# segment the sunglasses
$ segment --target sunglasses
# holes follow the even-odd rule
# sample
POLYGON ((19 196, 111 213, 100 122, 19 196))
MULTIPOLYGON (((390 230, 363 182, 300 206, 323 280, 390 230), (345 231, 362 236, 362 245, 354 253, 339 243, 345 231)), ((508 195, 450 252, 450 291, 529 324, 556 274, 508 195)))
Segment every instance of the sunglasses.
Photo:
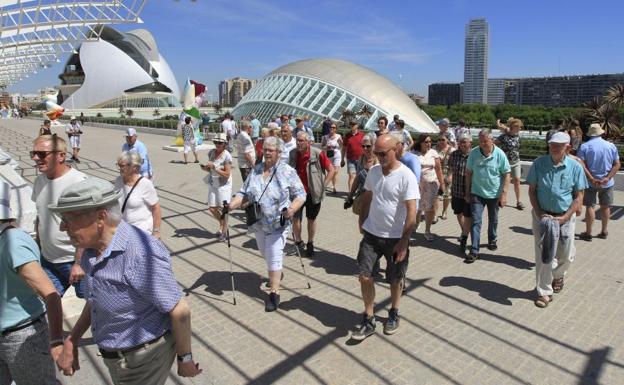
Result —
POLYGON ((60 152, 58 151, 30 151, 30 157, 33 158, 36 156, 40 159, 44 159, 50 154, 60 152))
POLYGON ((372 145, 362 145, 362 148, 367 149, 372 148, 372 145))
POLYGON ((390 150, 382 151, 374 151, 373 154, 378 157, 386 157, 389 151, 394 151, 394 149, 388 149, 390 150))
POLYGON ((212 142, 216 145, 224 145, 225 143, 226 142, 214 141, 212 142))

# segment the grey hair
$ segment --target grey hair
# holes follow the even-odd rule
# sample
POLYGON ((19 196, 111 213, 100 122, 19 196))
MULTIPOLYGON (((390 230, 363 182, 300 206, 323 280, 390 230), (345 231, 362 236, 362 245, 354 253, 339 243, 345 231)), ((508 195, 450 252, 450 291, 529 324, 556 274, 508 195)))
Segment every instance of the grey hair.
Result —
POLYGON ((484 129, 482 129, 479 133, 479 137, 483 136, 492 139, 493 137, 492 131, 490 129, 486 128, 484 129))
POLYGON ((299 131, 296 136, 297 140, 300 136, 306 139, 306 141, 308 140, 308 136, 306 132, 304 131, 299 131))
POLYGON ((251 127, 250 122, 245 120, 242 120, 240 123, 242 129, 248 128, 251 127))
POLYGON ((369 134, 365 134, 362 140, 362 142, 368 142, 372 144, 374 144, 374 140, 373 135, 369 134))
POLYGON ((279 139, 275 137, 271 136, 270 136, 266 138, 265 139, 263 143, 263 148, 270 147, 274 147, 276 151, 281 153, 283 148, 283 142, 279 139))
POLYGON ((395 131, 391 131, 389 134, 399 143, 403 144, 404 142, 404 136, 401 132, 395 131))
POLYGON ((472 141, 472 137, 471 135, 467 133, 465 133, 461 134, 458 138, 458 141, 465 140, 463 139, 467 139, 471 141, 472 141))
POLYGON ((139 171, 143 163, 143 159, 141 157, 137 152, 133 151, 125 151, 120 154, 117 158, 117 162, 121 161, 125 163, 130 166, 137 171, 139 171))
POLYGON ((289 124, 285 124, 280 127, 282 128, 288 128, 292 133, 292 128, 289 124))
POLYGON ((121 209, 118 201, 114 201, 104 206, 96 208, 96 211, 101 210, 106 211, 107 215, 106 224, 110 226, 117 226, 121 221, 123 216, 122 215, 121 209))

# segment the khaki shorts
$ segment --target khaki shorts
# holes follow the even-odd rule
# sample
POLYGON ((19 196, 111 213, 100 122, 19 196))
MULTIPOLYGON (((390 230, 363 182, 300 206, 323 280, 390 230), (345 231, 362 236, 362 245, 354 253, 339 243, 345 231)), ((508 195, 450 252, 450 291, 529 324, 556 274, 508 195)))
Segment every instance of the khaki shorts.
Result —
POLYGON ((518 162, 509 166, 511 167, 511 171, 510 176, 513 180, 514 178, 520 180, 521 176, 521 170, 522 172, 521 164, 522 163, 518 162))

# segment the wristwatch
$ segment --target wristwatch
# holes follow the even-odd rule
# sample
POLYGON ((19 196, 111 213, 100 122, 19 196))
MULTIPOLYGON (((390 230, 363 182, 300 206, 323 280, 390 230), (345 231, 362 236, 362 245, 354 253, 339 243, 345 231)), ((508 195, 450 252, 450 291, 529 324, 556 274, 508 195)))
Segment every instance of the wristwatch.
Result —
POLYGON ((177 355, 177 358, 178 362, 182 363, 189 362, 193 361, 193 358, 192 353, 188 353, 181 355, 177 355))

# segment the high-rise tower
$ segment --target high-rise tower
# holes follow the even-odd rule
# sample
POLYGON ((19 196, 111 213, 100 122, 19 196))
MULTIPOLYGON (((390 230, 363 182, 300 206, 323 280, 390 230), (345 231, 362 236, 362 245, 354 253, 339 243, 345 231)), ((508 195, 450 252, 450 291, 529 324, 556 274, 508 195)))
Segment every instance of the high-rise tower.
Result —
POLYGON ((463 99, 463 103, 487 103, 487 92, 489 35, 489 28, 485 18, 471 19, 466 26, 465 45, 464 80, 463 99))

